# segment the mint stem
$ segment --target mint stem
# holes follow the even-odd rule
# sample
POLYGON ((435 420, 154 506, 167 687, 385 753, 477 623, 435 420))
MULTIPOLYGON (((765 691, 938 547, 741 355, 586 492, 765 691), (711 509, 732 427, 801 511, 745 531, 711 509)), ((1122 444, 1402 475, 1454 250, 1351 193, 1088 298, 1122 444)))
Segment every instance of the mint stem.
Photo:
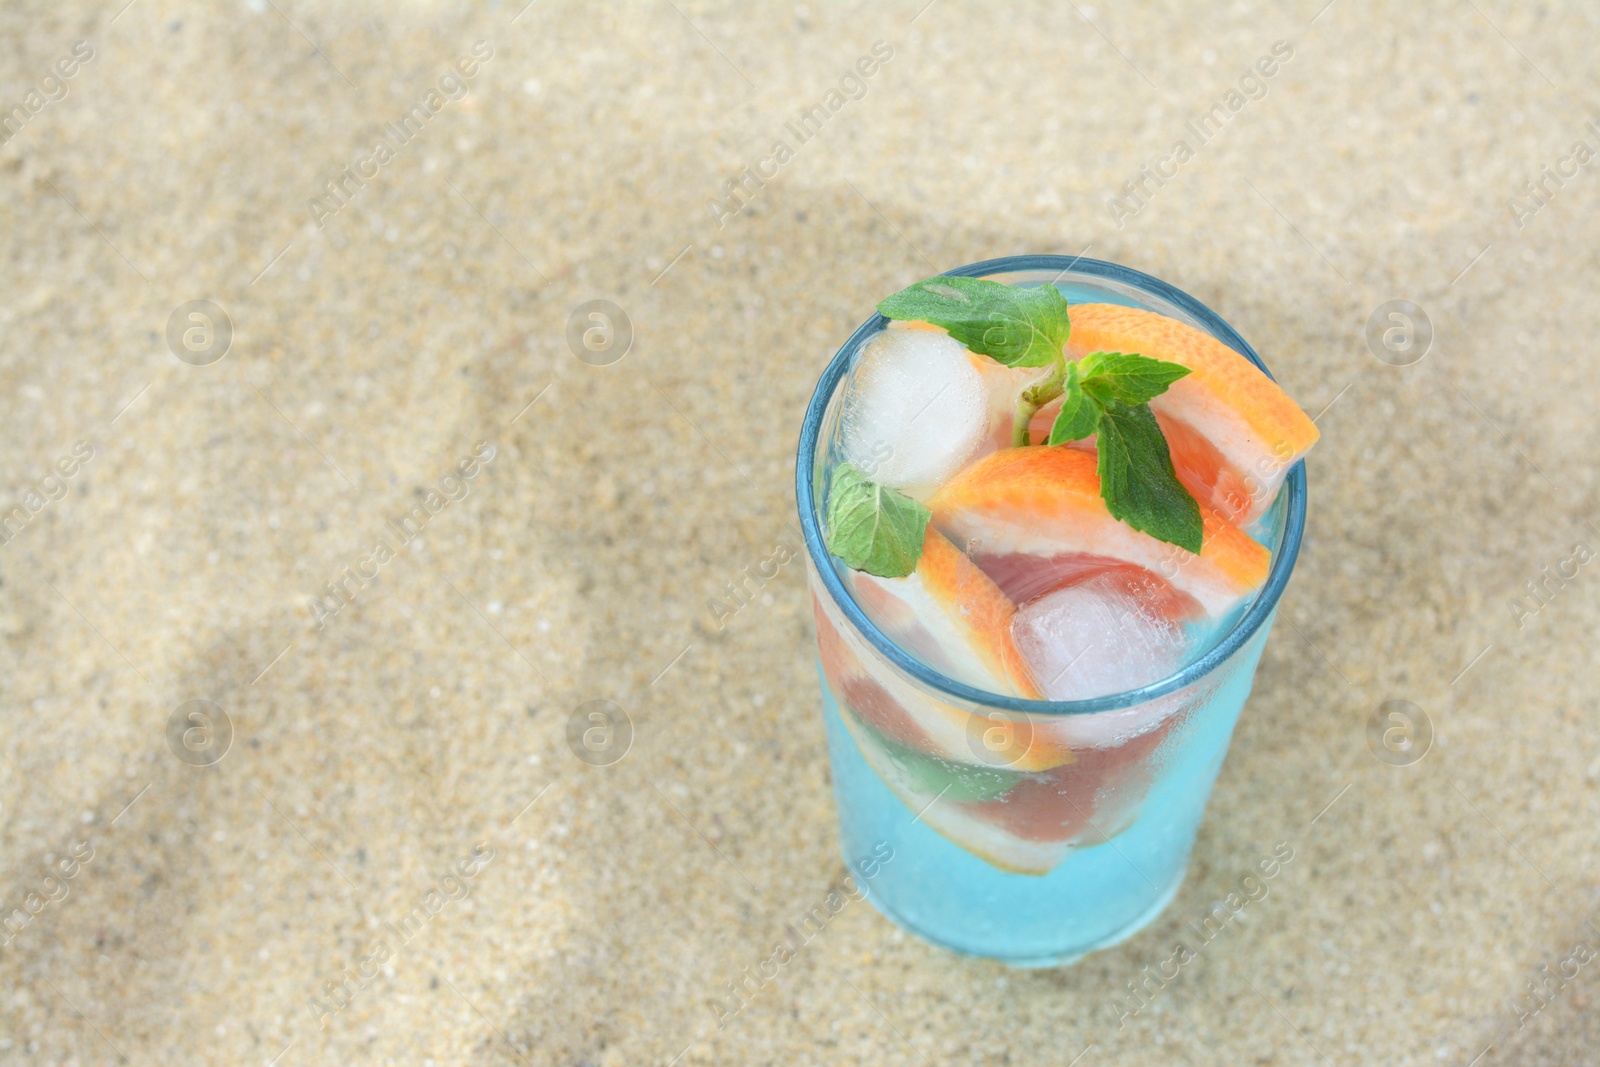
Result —
POLYGON ((1064 356, 1054 361, 1050 374, 1026 388, 1019 395, 1013 421, 1012 444, 1015 448, 1030 445, 1029 426, 1033 417, 1041 407, 1063 394, 1066 362, 1064 356))

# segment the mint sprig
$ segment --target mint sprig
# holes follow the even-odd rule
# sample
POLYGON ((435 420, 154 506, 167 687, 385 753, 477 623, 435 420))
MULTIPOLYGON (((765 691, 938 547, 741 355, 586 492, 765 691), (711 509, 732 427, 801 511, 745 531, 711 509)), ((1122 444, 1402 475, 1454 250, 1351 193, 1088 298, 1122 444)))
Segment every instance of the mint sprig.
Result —
MULTIPOLYGON (((918 282, 879 303, 880 312, 891 319, 927 321, 946 330, 971 350, 1011 367, 1048 367, 1050 371, 1020 392, 1013 421, 1012 446, 1029 446, 1029 422, 1041 407, 1060 396, 1063 400, 1047 441, 1052 446, 1095 436, 1102 498, 1115 518, 1158 539, 1198 554, 1204 538, 1198 503, 1176 477, 1166 439, 1148 403, 1190 372, 1188 367, 1135 353, 1093 352, 1075 362, 1066 359, 1065 348, 1071 329, 1067 301, 1053 285, 1023 288, 975 278, 942 276, 918 282)), ((860 567, 884 576, 900 576, 914 569, 926 520, 915 528, 915 546, 909 562, 878 541, 880 518, 866 542, 848 544, 879 566, 905 567, 893 575, 860 567)), ((867 537, 857 526, 892 507, 876 496, 868 509, 862 490, 849 480, 855 500, 850 538, 867 537)), ((832 518, 844 468, 876 492, 885 494, 846 463, 835 470, 834 500, 830 500, 830 524, 840 527, 832 518)), ((926 509, 900 494, 894 495, 926 516, 926 509)), ((893 522, 904 522, 912 513, 901 508, 893 522)), ((829 549, 853 566, 832 544, 829 549)))
POLYGON ((885 578, 903 577, 914 572, 921 554, 930 513, 921 503, 895 490, 875 484, 851 463, 843 462, 834 467, 827 511, 827 548, 850 568, 885 578))
POLYGON ((1113 517, 1156 538, 1199 554, 1203 540, 1203 527, 1197 503, 1176 477, 1166 440, 1148 402, 1190 371, 1187 367, 1134 354, 1094 352, 1075 364, 1069 363, 1063 381, 1062 402, 1047 442, 1054 446, 1095 435, 1102 498, 1113 517))
POLYGON ((1109 404, 1145 405, 1191 371, 1184 366, 1135 354, 1094 352, 1075 363, 1069 363, 1059 394, 1064 399, 1047 442, 1052 445, 1083 439, 1095 433, 1102 413, 1109 404))
POLYGON ((1102 497, 1113 517, 1156 538, 1199 555, 1203 545, 1203 526, 1197 502, 1176 477, 1166 440, 1147 402, 1131 405, 1113 399, 1101 405, 1096 445, 1102 497))
POLYGON ((978 278, 942 276, 918 282, 879 303, 880 313, 891 319, 925 321, 942 328, 975 353, 988 355, 1004 365, 1014 367, 1044 367, 1063 360, 1063 348, 1071 331, 1067 301, 1053 284, 1024 289, 978 278))
POLYGON ((1085 391, 1081 381, 1078 363, 1068 363, 1062 392, 1063 402, 1052 427, 1047 444, 1056 445, 1083 439, 1097 433, 1101 410, 1098 400, 1085 391))
POLYGON ((1079 365, 1085 389, 1103 402, 1115 400, 1128 404, 1143 404, 1166 391, 1171 384, 1190 373, 1189 368, 1176 363, 1149 358, 1141 355, 1116 352, 1094 352, 1083 358, 1079 365))

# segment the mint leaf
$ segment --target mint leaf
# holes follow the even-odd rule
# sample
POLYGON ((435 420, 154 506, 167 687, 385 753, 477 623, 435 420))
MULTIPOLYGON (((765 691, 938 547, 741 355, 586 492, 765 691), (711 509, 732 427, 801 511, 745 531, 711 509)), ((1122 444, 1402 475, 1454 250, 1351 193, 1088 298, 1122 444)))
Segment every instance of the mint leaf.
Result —
POLYGON ((1176 478, 1165 438, 1148 404, 1130 405, 1113 399, 1103 405, 1098 427, 1097 452, 1102 495, 1112 516, 1160 540, 1199 554, 1203 544, 1203 527, 1197 502, 1176 478))
POLYGON ((1064 381, 1063 402, 1054 422, 1047 443, 1052 446, 1083 439, 1096 433, 1101 413, 1097 400, 1085 392, 1080 382, 1078 367, 1076 363, 1068 363, 1064 381))
POLYGON ((1130 405, 1143 404, 1166 391, 1171 384, 1190 373, 1189 368, 1173 362, 1117 352, 1094 352, 1082 359, 1080 368, 1085 389, 1103 401, 1117 400, 1130 405))
POLYGON ((879 303, 879 312, 892 319, 926 321, 941 327, 973 352, 987 355, 1011 367, 1042 367, 1061 359, 1070 331, 1067 301, 1053 285, 1023 288, 977 278, 941 276, 918 282, 879 303))
POLYGON ((921 554, 930 513, 920 503, 892 489, 876 485, 852 464, 845 461, 834 468, 827 510, 827 548, 849 567, 881 577, 904 577, 914 571, 921 554))

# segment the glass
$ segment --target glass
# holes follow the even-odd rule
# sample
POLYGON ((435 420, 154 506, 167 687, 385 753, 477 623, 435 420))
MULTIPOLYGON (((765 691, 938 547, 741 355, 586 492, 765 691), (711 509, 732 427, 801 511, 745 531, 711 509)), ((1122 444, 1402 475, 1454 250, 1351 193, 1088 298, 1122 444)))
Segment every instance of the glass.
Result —
MULTIPOLYGON (((898 925, 938 945, 1018 966, 1060 966, 1125 939, 1154 919, 1173 898, 1184 876, 1197 829, 1299 550, 1308 496, 1303 462, 1291 467, 1271 508, 1249 531, 1273 551, 1268 582, 1191 663, 1163 680, 1136 690, 1075 702, 1036 701, 987 693, 937 673, 886 637, 854 602, 823 542, 820 508, 825 504, 826 478, 839 457, 837 435, 841 397, 863 342, 888 324, 876 314, 843 345, 822 376, 805 416, 797 463, 797 495, 818 637, 824 715, 846 868, 875 873, 859 881, 872 904, 898 925), (928 731, 965 737, 971 760, 933 757, 898 744, 872 725, 903 714, 928 731)), ((1057 284, 1071 305, 1090 301, 1124 304, 1159 312, 1204 330, 1267 371, 1257 354, 1226 322, 1192 297, 1136 270, 1090 259, 1037 255, 986 261, 947 272, 1018 284, 1057 284)))

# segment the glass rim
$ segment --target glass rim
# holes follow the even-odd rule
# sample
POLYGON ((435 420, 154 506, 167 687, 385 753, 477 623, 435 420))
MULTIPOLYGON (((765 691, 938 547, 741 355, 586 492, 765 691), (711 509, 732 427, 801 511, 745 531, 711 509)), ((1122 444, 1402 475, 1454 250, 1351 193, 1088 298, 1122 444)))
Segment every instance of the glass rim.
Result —
MULTIPOLYGON (((996 694, 950 678, 911 656, 873 624, 845 587, 822 540, 813 485, 816 447, 827 408, 855 353, 865 339, 885 328, 890 320, 876 312, 844 342, 821 375, 809 403, 801 431, 796 463, 796 492, 802 533, 810 560, 833 601, 848 621, 894 666, 919 683, 947 697, 990 708, 1044 715, 1076 715, 1121 710, 1165 696, 1196 682, 1224 664, 1250 640, 1274 612, 1294 568, 1304 533, 1308 490, 1303 458, 1294 462, 1281 486, 1288 494, 1284 530, 1265 585, 1252 604, 1226 635, 1201 657, 1171 675, 1143 687, 1084 700, 1051 701, 996 694)), ((976 277, 1034 270, 1058 270, 1057 280, 1071 272, 1130 286, 1176 306, 1272 378, 1264 361, 1233 327, 1200 301, 1164 281, 1131 268, 1099 260, 1050 254, 1030 254, 986 260, 944 271, 942 276, 976 277)))

